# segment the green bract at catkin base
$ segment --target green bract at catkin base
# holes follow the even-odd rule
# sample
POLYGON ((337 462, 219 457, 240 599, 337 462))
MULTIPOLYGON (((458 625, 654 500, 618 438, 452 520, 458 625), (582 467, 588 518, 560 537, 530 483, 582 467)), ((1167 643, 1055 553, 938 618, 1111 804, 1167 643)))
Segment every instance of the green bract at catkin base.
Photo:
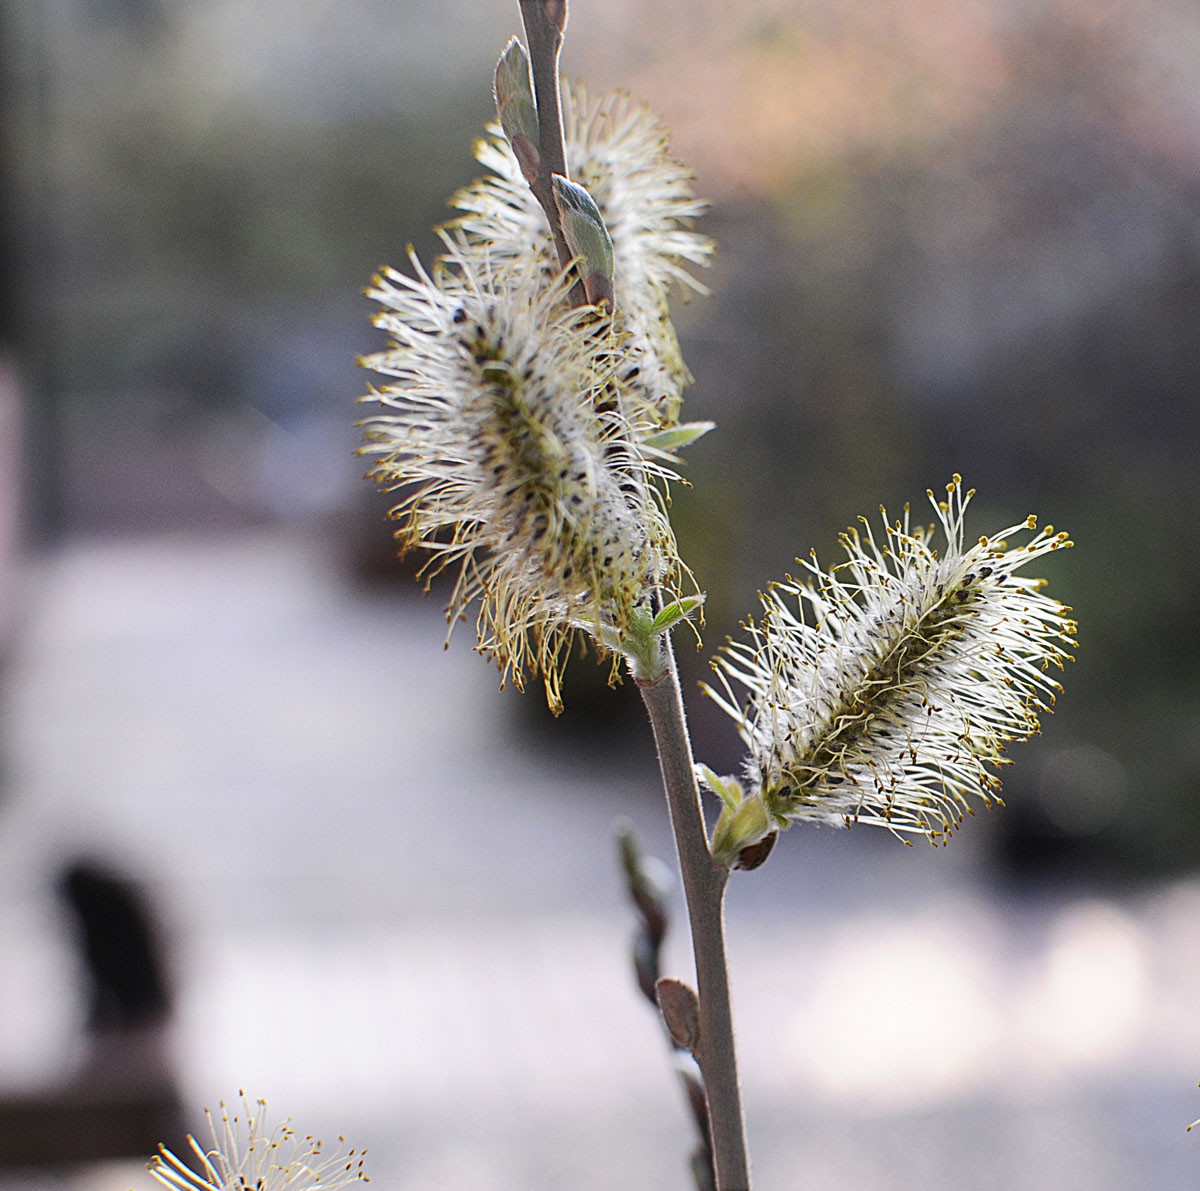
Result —
POLYGON ((722 691, 706 690, 735 721, 749 749, 744 783, 700 774, 726 804, 715 835, 727 862, 775 827, 810 820, 846 826, 862 821, 944 842, 977 798, 986 806, 997 798, 1005 744, 1034 735, 1060 687, 1046 671, 1063 668, 1077 628, 1064 605, 1040 593, 1045 581, 1016 574, 1026 563, 1073 544, 1050 526, 1037 532, 1035 517, 964 547, 964 514, 973 492, 964 492, 957 474, 940 502, 929 492, 946 544, 941 556, 933 547, 934 527, 911 528, 908 510, 877 539, 867 521, 842 536, 847 561, 825 573, 814 559, 803 563, 811 578, 774 585, 762 599, 762 617, 746 626, 749 641, 729 643, 716 662, 722 691), (1010 545, 1007 539, 1024 531, 1034 534, 1024 545, 1010 545), (745 688, 745 704, 735 698, 729 679, 745 688))

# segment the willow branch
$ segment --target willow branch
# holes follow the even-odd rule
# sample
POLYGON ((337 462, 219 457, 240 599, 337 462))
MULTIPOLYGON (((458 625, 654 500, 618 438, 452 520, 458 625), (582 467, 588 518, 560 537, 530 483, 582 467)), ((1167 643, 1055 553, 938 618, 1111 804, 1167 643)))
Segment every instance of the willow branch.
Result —
POLYGON ((728 869, 714 859, 709 848, 675 660, 668 633, 663 635, 665 674, 654 683, 638 683, 651 720, 678 853, 692 935, 699 998, 699 1036, 695 1053, 707 1089, 717 1191, 750 1191, 748 1158, 734 1038, 725 941, 723 905, 728 869))
MULTIPOLYGON (((568 179, 560 93, 559 60, 567 18, 567 0, 519 0, 528 46, 538 118, 540 165, 530 188, 544 210, 552 231, 560 264, 564 270, 570 267, 573 257, 562 231, 561 218, 554 199, 551 179, 556 174, 568 179)), ((585 305, 587 300, 582 283, 578 282, 570 290, 570 302, 576 306, 585 305)))

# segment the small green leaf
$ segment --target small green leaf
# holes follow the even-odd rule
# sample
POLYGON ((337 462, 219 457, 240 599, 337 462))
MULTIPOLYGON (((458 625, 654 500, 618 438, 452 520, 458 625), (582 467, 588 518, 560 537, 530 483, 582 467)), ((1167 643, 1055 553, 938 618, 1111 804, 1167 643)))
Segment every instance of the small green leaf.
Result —
POLYGON ((704 602, 705 597, 702 593, 697 595, 681 597, 665 607, 656 615, 650 626, 650 633, 657 635, 663 633, 682 620, 688 619, 704 602))
POLYGON ((590 628, 593 635, 604 648, 614 653, 622 653, 626 643, 624 637, 616 627, 604 623, 600 623, 590 628))
POLYGON ((715 428, 715 423, 709 421, 682 424, 653 434, 642 440, 642 445, 653 450, 671 452, 690 445, 715 428))
POLYGON ((733 812, 741 805, 744 795, 740 784, 736 778, 719 776, 705 765, 698 762, 695 766, 696 774, 700 781, 712 791, 719 796, 729 812, 733 812))

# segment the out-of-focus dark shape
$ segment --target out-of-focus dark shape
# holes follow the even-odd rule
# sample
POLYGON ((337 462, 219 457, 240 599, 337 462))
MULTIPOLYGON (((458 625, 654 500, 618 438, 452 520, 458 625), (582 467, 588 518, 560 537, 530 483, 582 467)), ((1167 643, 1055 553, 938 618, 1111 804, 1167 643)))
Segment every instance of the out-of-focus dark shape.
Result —
POLYGON ((618 851, 627 892, 637 912, 639 923, 633 946, 633 966, 638 986, 643 995, 658 1012, 672 1050, 673 1062, 697 1130, 698 1142, 689 1155, 689 1167, 698 1191, 713 1191, 715 1180, 706 1088, 691 1048, 695 1043, 694 1009, 695 993, 680 981, 660 976, 660 954, 669 924, 668 896, 673 880, 670 868, 660 858, 645 854, 631 825, 625 822, 617 826, 618 851), (675 1019, 689 1022, 680 1032, 691 1036, 690 1041, 676 1037, 671 1022, 672 1011, 662 1000, 664 993, 680 1008, 675 1019))
POLYGON ((81 967, 85 970, 88 1002, 86 1050, 81 1068, 62 1084, 31 1094, 0 1099, 0 1168, 53 1168, 117 1158, 150 1156, 161 1142, 175 1148, 186 1136, 168 1050, 168 1032, 172 1004, 166 963, 151 905, 134 882, 91 860, 77 860, 62 873, 58 889, 77 922, 81 967))
POLYGON ((100 1095, 89 1089, 71 1087, 58 1092, 0 1099, 0 1169, 59 1168, 123 1158, 149 1158, 161 1141, 178 1153, 180 1145, 186 1146, 186 1132, 177 1098, 157 1091, 131 1089, 120 1094, 100 1095))
POLYGON ((166 1023, 171 1005, 165 966, 149 908, 141 891, 130 881, 86 859, 71 864, 61 876, 60 891, 76 921, 90 985, 88 1029, 94 1034, 132 1029, 166 1023))
POLYGON ((997 855, 1008 871, 1021 878, 1065 880, 1072 879, 1096 880, 1114 876, 1112 858, 1096 846, 1096 840, 1126 813, 1130 780, 1124 766, 1108 751, 1096 745, 1066 743, 1043 750, 1047 755, 1020 799, 996 819, 997 855))

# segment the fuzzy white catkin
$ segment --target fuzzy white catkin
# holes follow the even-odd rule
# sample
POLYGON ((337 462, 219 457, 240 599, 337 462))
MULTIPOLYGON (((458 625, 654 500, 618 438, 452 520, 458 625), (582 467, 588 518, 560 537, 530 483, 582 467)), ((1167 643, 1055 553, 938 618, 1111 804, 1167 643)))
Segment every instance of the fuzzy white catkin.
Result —
POLYGON ((369 292, 384 308, 375 320, 391 337, 391 347, 363 362, 389 381, 371 396, 382 411, 365 419, 366 454, 377 457, 370 474, 384 486, 402 493, 393 511, 403 544, 426 547, 433 572, 457 563, 459 575, 447 610, 451 625, 477 600, 479 648, 496 659, 503 675, 522 685, 527 670, 543 674, 551 708, 560 707, 559 676, 574 631, 619 637, 656 588, 673 591, 683 570, 655 480, 672 474, 642 455, 622 401, 608 399, 618 385, 611 330, 590 308, 572 309, 565 301, 566 277, 547 281, 537 262, 498 263, 461 235, 443 232, 446 253, 432 275, 414 259, 415 278, 389 272, 369 292))
POLYGON ((689 227, 704 206, 691 195, 688 174, 669 155, 663 126, 645 108, 617 95, 592 103, 578 86, 568 93, 565 115, 568 168, 589 188, 612 235, 616 297, 603 308, 572 309, 547 222, 498 126, 476 148, 490 174, 454 198, 461 217, 440 233, 445 251, 428 271, 412 254, 413 276, 386 269, 367 293, 381 306, 374 323, 389 334, 389 347, 361 361, 386 381, 363 399, 380 407, 363 422, 372 478, 399 497, 392 511, 401 545, 429 550, 428 574, 456 565, 458 577, 446 611, 452 627, 476 603, 479 646, 518 687, 530 673, 542 675, 551 709, 559 710, 561 673, 573 638, 581 631, 617 656, 632 632, 691 585, 666 515, 665 485, 676 477, 661 443, 664 430, 690 439, 699 425, 676 429, 683 388, 689 380, 666 309, 672 283, 698 287, 684 266, 706 263, 713 246, 689 227))
POLYGON ((807 581, 778 583, 762 598, 763 614, 747 626, 747 640, 729 643, 716 662, 722 689, 708 692, 735 721, 750 751, 746 763, 746 799, 761 799, 774 826, 811 820, 847 826, 864 821, 943 842, 977 800, 987 806, 997 795, 1005 745, 1039 731, 1039 714, 1048 709, 1060 687, 1050 674, 1063 668, 1077 628, 1066 607, 1041 593, 1043 581, 1016 573, 1029 562, 1072 544, 1065 533, 1037 529, 1034 517, 968 546, 964 539, 964 514, 971 497, 956 475, 941 502, 930 493, 944 541, 938 552, 933 529, 885 519, 881 537, 866 523, 842 536, 847 561, 826 573, 814 559, 804 563, 807 581), (1025 531, 1033 536, 1016 546, 1007 540, 1025 531), (745 689, 740 702, 730 682, 745 689))

